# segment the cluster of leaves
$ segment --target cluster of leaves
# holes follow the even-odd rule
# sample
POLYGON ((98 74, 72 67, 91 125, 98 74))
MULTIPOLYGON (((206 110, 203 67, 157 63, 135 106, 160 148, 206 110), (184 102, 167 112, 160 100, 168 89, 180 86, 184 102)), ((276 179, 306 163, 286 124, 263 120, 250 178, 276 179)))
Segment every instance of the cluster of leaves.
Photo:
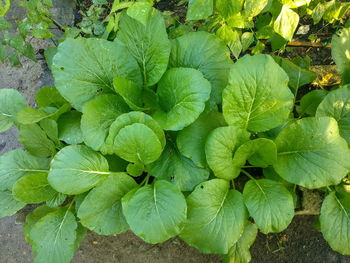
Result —
POLYGON ((205 30, 216 33, 229 47, 233 55, 238 58, 241 52, 243 52, 253 45, 252 52, 254 54, 264 52, 266 41, 270 42, 273 50, 277 50, 285 46, 289 40, 291 41, 298 25, 300 17, 305 16, 310 16, 315 24, 319 23, 322 19, 328 23, 343 22, 350 7, 350 3, 347 3, 336 0, 329 1, 319 0, 245 0, 234 0, 230 1, 222 0, 189 0, 188 9, 186 18, 190 21, 205 20, 199 27, 205 30))
POLYGON ((4 16, 10 8, 10 0, 5 0, 5 4, 3 6, 0 0, 0 61, 3 63, 8 60, 11 64, 15 66, 20 64, 19 56, 23 55, 36 62, 36 58, 34 49, 28 38, 29 35, 38 39, 52 38, 54 36, 50 31, 53 23, 50 10, 53 6, 51 0, 32 0, 19 2, 19 5, 27 10, 25 18, 19 21, 16 21, 16 25, 19 33, 11 32, 13 25, 10 21, 6 20, 4 16))
POLYGON ((264 55, 245 56, 233 64, 227 45, 216 36, 205 32, 190 32, 170 41, 167 34, 164 19, 160 12, 146 4, 136 4, 118 15, 118 30, 114 41, 94 38, 67 38, 59 46, 50 64, 56 87, 42 87, 36 96, 38 108, 28 107, 22 95, 11 89, 0 89, 0 132, 5 131, 15 124, 19 130, 19 138, 26 150, 9 151, 0 157, 0 217, 11 216, 27 204, 42 204, 27 216, 24 229, 26 239, 33 247, 36 262, 70 262, 88 229, 102 235, 118 234, 129 229, 145 241, 153 244, 163 242, 176 235, 203 253, 223 254, 226 262, 250 262, 249 248, 256 237, 258 229, 263 233, 272 233, 284 230, 293 218, 296 199, 295 186, 324 190, 327 194, 322 206, 320 219, 321 231, 333 249, 344 254, 350 254, 350 195, 346 190, 350 165, 350 117, 349 55, 350 29, 345 29, 333 38, 332 47, 333 57, 343 77, 343 86, 330 92, 322 90, 305 94, 294 113, 295 100, 299 87, 311 82, 316 75, 308 69, 309 61, 299 58, 292 62, 283 58, 264 55))

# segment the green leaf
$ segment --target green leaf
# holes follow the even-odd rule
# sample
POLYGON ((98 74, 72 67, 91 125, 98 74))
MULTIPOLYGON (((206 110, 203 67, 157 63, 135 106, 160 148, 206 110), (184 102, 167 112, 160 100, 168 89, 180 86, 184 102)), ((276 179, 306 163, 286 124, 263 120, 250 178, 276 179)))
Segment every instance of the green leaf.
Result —
POLYGON ((229 84, 223 93, 223 112, 226 122, 230 125, 235 125, 253 132, 260 132, 269 130, 281 124, 287 120, 293 105, 293 95, 287 86, 288 80, 287 75, 269 55, 261 55, 249 56, 247 55, 234 64, 230 73, 229 84))
POLYGON ((252 245, 254 242, 258 233, 258 230, 255 224, 251 223, 247 221, 242 234, 238 241, 231 247, 228 254, 223 257, 223 262, 226 263, 246 263, 251 261, 251 255, 249 250, 252 245))
POLYGON ((299 116, 306 114, 310 116, 315 116, 318 106, 327 95, 329 93, 325 90, 313 90, 302 97, 300 101, 300 107, 296 109, 298 110, 299 116))
POLYGON ((0 191, 0 218, 7 217, 5 216, 10 216, 14 214, 19 210, 23 208, 26 204, 22 202, 15 200, 11 192, 12 191, 3 190, 5 191, 0 191))
POLYGON ((289 60, 281 57, 275 56, 273 56, 274 60, 278 63, 287 74, 289 78, 289 83, 288 83, 293 93, 296 94, 297 91, 299 87, 303 86, 310 83, 314 80, 315 80, 317 76, 316 73, 310 70, 303 68, 300 67, 293 63, 289 60))
POLYGON ((129 227, 125 220, 122 210, 121 199, 124 195, 137 186, 134 180, 125 173, 116 173, 110 175, 94 189, 89 192, 80 206, 78 212, 78 217, 80 218, 80 222, 86 227, 99 234, 104 235, 118 234, 127 230, 129 227))
POLYGON ((262 12, 262 11, 268 3, 270 1, 266 0, 246 0, 245 3, 245 7, 244 11, 246 16, 252 18, 256 16, 262 12))
POLYGON ((0 30, 7 30, 12 28, 12 24, 5 19, 4 17, 0 16, 0 30))
POLYGON ((342 254, 350 255, 350 198, 348 193, 342 196, 338 196, 334 191, 327 195, 327 196, 323 202, 321 209, 320 220, 321 231, 326 241, 328 242, 332 249, 342 254))
POLYGON ((197 186, 193 192, 187 197, 188 211, 188 217, 185 226, 180 235, 183 240, 190 245, 196 248, 203 253, 227 254, 230 248, 240 237, 243 231, 245 222, 247 218, 247 213, 244 205, 242 196, 238 191, 229 189, 230 185, 228 181, 221 179, 215 179, 205 182, 197 186))
POLYGON ((312 1, 310 0, 280 0, 280 2, 284 5, 288 6, 290 8, 297 8, 302 6, 307 5, 312 1))
POLYGON ((79 38, 77 39, 67 39, 59 45, 57 53, 54 57, 53 61, 52 70, 57 88, 63 97, 73 105, 77 110, 81 111, 84 103, 102 93, 112 93, 114 89, 113 84, 113 79, 118 76, 132 80, 141 86, 141 75, 137 64, 125 47, 117 43, 101 39, 95 39, 79 38))
POLYGON ((82 114, 80 112, 76 111, 70 111, 60 116, 57 123, 58 125, 58 138, 68 144, 78 144, 83 142, 83 135, 80 126, 81 118, 82 114))
POLYGON ((251 53, 255 55, 257 54, 261 54, 265 49, 265 44, 262 42, 258 40, 256 44, 252 49, 251 53))
POLYGON ((208 179, 209 175, 209 170, 198 167, 189 159, 184 156, 174 147, 173 147, 168 143, 162 154, 159 159, 152 163, 147 166, 149 173, 153 176, 157 178, 167 180, 171 182, 177 186, 181 191, 192 191, 195 186, 204 181, 208 179))
POLYGON ((25 221, 23 228, 24 236, 26 240, 29 244, 32 244, 33 242, 30 238, 30 232, 33 226, 43 217, 49 213, 52 212, 56 211, 56 208, 52 208, 45 205, 43 205, 36 208, 26 216, 25 221))
POLYGON ((22 124, 33 124, 38 122, 41 120, 49 117, 49 115, 45 110, 41 109, 36 109, 29 107, 27 107, 18 112, 17 117, 18 122, 22 124))
POLYGON ((29 175, 28 175, 17 180, 12 189, 14 198, 19 201, 29 204, 39 203, 47 201, 51 199, 56 195, 56 191, 50 186, 47 180, 47 173, 34 173, 29 175))
POLYGON ((114 143, 116 137, 122 129, 130 125, 137 123, 143 124, 152 130, 157 137, 161 144, 162 148, 164 148, 166 142, 163 130, 153 118, 145 113, 141 112, 134 111, 134 112, 125 113, 116 118, 116 119, 111 125, 109 130, 109 134, 106 141, 108 154, 116 153, 117 149, 114 143))
POLYGON ((332 44, 332 57, 336 63, 337 67, 340 72, 342 76, 342 80, 343 84, 349 84, 350 82, 350 28, 343 28, 340 32, 340 33, 333 36, 332 39, 331 46, 332 44))
POLYGON ((210 89, 210 82, 205 79, 200 71, 189 68, 172 68, 166 72, 158 84, 157 94, 159 99, 159 108, 152 116, 160 125, 163 129, 176 131, 180 130, 194 122, 205 109, 205 102, 209 99, 211 87, 210 89))
POLYGON ((213 12, 213 0, 189 0, 187 12, 186 17, 187 20, 199 20, 208 18, 213 12))
POLYGON ((10 6, 11 0, 3 0, 5 1, 1 1, 0 4, 0 17, 4 16, 10 8, 10 6))
POLYGON ((137 86, 134 82, 124 78, 118 77, 113 80, 114 86, 115 91, 121 96, 123 97, 124 101, 128 104, 131 109, 136 110, 143 110, 143 102, 142 100, 143 90, 141 86, 137 86))
POLYGON ((20 178, 29 174, 39 172, 48 172, 47 167, 48 169, 49 160, 45 158, 41 158, 33 156, 27 152, 22 150, 18 149, 16 150, 10 151, 0 156, 0 191, 11 190, 14 183, 20 178))
POLYGON ((274 31, 287 40, 290 41, 292 40, 294 33, 298 25, 299 21, 299 17, 298 13, 295 12, 286 6, 283 6, 281 11, 274 23, 274 31))
POLYGON ((332 117, 338 122, 339 130, 340 135, 350 144, 350 86, 345 86, 330 92, 319 105, 316 112, 316 117, 332 117))
POLYGON ((231 1, 223 0, 216 0, 215 3, 215 7, 218 12, 224 17, 227 18, 240 12, 243 6, 244 1, 242 0, 235 0, 231 1))
POLYGON ((57 52, 57 47, 55 46, 53 47, 49 47, 45 49, 44 54, 45 60, 49 69, 51 70, 52 68, 53 58, 54 56, 57 52))
POLYGON ((52 198, 46 201, 47 206, 52 207, 56 207, 60 206, 66 201, 67 197, 67 195, 57 192, 54 193, 56 194, 52 196, 52 198))
POLYGON ((56 146, 56 147, 60 148, 62 145, 58 138, 58 128, 57 123, 55 120, 49 119, 45 119, 39 122, 39 124, 40 126, 46 134, 48 138, 52 141, 53 141, 56 146))
POLYGON ((217 128, 210 133, 207 139, 205 147, 205 151, 207 160, 209 166, 213 171, 216 177, 222 178, 228 180, 233 179, 238 176, 240 172, 240 168, 236 166, 233 162, 233 154, 240 145, 249 140, 250 134, 247 132, 236 127, 230 126, 225 127, 221 127, 217 128))
POLYGON ((17 115, 17 121, 21 124, 33 124, 41 121, 42 120, 50 118, 55 120, 60 117, 60 115, 66 112, 72 107, 67 103, 59 107, 58 109, 54 107, 47 107, 39 109, 35 109, 33 108, 27 107, 20 111, 17 115))
POLYGON ((97 151, 105 152, 106 148, 105 141, 108 135, 109 129, 111 125, 115 120, 118 116, 129 111, 128 107, 120 97, 116 95, 107 94, 96 97, 88 102, 83 106, 83 113, 81 121, 81 128, 83 136, 84 141, 88 146, 97 151))
POLYGON ((27 125, 20 125, 19 140, 24 146, 26 150, 32 154, 39 157, 48 157, 52 156, 56 153, 56 149, 55 145, 47 136, 44 130, 37 124, 31 124, 27 125))
POLYGON ((246 51, 254 41, 254 34, 251 32, 244 32, 241 37, 242 48, 242 52, 246 51))
POLYGON ((131 175, 132 176, 136 177, 141 176, 144 171, 145 168, 143 164, 139 162, 135 162, 137 163, 129 163, 126 168, 127 173, 131 175))
POLYGON ((186 201, 184 197, 178 188, 169 182, 162 180, 157 180, 153 185, 146 185, 140 188, 131 191, 126 195, 122 199, 123 212, 128 223, 132 231, 146 242, 154 244, 163 242, 179 234, 186 219, 187 210, 186 201))
MULTIPOLYGON (((155 9, 153 9, 147 20, 147 24, 146 26, 124 13, 121 17, 120 22, 120 30, 118 31, 117 40, 123 43, 130 53, 136 60, 141 70, 143 78, 143 82, 145 86, 151 86, 157 83, 167 68, 170 51, 170 43, 166 32, 164 20, 160 12, 155 9)), ((134 80, 127 77, 126 78, 130 80, 134 80)), ((140 84, 137 81, 136 84, 140 84)))
POLYGON ((284 179, 289 182, 303 186, 312 189, 340 183, 341 179, 349 172, 350 166, 350 151, 346 142, 339 134, 339 130, 336 120, 332 118, 326 117, 315 118, 309 117, 294 122, 285 127, 279 134, 275 140, 278 154, 277 159, 273 166, 277 173, 284 179))
POLYGON ((114 142, 116 154, 122 158, 130 162, 140 162, 144 164, 148 164, 157 160, 161 153, 163 149, 161 143, 158 138, 156 134, 147 126, 143 124, 139 123, 135 123, 121 129, 118 134, 115 138, 114 142))
POLYGON ((19 111, 26 107, 26 104, 24 99, 22 95, 17 91, 13 89, 6 89, 2 88, 1 90, 0 88, 0 132, 3 132, 7 130, 13 126, 16 122, 16 116, 19 111))
POLYGON ((266 167, 273 164, 277 158, 277 151, 276 146, 274 142, 268 139, 262 138, 251 140, 244 143, 237 149, 234 155, 233 160, 234 165, 240 169, 246 163, 247 159, 251 165, 261 167, 266 167))
POLYGON ((51 163, 51 167, 48 178, 50 185, 59 192, 66 194, 79 194, 87 191, 92 188, 104 179, 111 172, 108 172, 108 161, 100 154, 83 145, 72 145, 64 148, 56 154, 51 163))
POLYGON ((40 263, 44 263, 48 262, 55 263, 59 263, 70 262, 74 256, 75 248, 75 244, 77 236, 76 229, 77 231, 77 224, 76 219, 73 213, 65 208, 61 208, 53 212, 47 214, 38 220, 32 228, 30 232, 30 238, 33 244, 33 250, 36 255, 35 258, 35 262, 40 263))
POLYGON ((265 234, 270 233, 282 232, 291 222, 294 215, 294 204, 292 195, 281 183, 266 179, 260 179, 258 180, 251 180, 246 183, 244 188, 243 195, 244 201, 250 215, 254 220, 261 232, 265 234))
POLYGON ((222 113, 215 111, 205 114, 203 114, 193 123, 179 132, 176 139, 177 146, 181 154, 192 160, 194 164, 200 167, 206 167, 205 144, 208 136, 211 131, 218 127, 226 125, 222 113))
POLYGON ((141 1, 139 2, 135 2, 128 8, 127 8, 126 12, 128 16, 136 20, 145 26, 147 26, 148 21, 152 18, 153 14, 153 12, 155 12, 154 8, 152 8, 153 1, 150 3, 146 1, 141 1))
POLYGON ((39 108, 48 107, 54 107, 59 108, 63 105, 67 103, 67 102, 61 95, 57 90, 55 87, 49 86, 43 86, 36 94, 36 98, 37 104, 39 108))
POLYGON ((217 103, 221 103, 221 98, 222 90, 226 87, 228 80, 228 75, 231 65, 233 64, 230 58, 230 53, 224 42, 217 37, 206 32, 191 32, 180 37, 172 41, 172 46, 169 63, 169 68, 178 67, 193 68, 197 69, 203 73, 204 77, 210 81, 212 89, 211 94, 211 99, 217 103))

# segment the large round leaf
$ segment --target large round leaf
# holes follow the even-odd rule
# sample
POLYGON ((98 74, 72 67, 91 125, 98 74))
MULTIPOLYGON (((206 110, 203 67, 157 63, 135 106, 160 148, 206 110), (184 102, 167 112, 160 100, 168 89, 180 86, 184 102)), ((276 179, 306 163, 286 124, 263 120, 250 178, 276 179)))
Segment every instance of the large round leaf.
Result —
POLYGON ((228 126, 226 127, 221 127, 217 128, 210 133, 207 140, 205 147, 205 151, 207 160, 209 166, 213 171, 216 177, 222 178, 228 180, 230 180, 238 176, 240 172, 240 167, 237 167, 233 162, 233 154, 239 146, 249 139, 250 134, 245 131, 232 126, 228 126))
POLYGON ((213 111, 207 114, 203 114, 193 123, 179 132, 176 139, 176 143, 179 150, 183 155, 189 158, 197 165, 201 167, 206 166, 205 144, 207 137, 212 130, 218 127, 226 125, 221 112, 213 111))
POLYGON ((350 151, 346 142, 339 134, 338 124, 334 118, 324 117, 317 118, 312 117, 302 119, 290 124, 280 132, 275 141, 277 148, 277 160, 273 165, 275 170, 281 177, 289 182, 309 188, 318 188, 339 183, 344 176, 349 172, 350 166, 350 151))
POLYGON ((198 167, 192 161, 181 154, 176 148, 171 146, 169 141, 158 160, 152 163, 147 166, 148 172, 153 176, 162 179, 170 181, 178 187, 182 191, 192 191, 195 186, 204 181, 208 179, 209 175, 209 171, 206 169, 198 167))
POLYGON ((131 177, 124 173, 116 173, 110 175, 100 184, 91 190, 79 207, 78 214, 81 223, 86 227, 99 234, 105 235, 118 234, 128 229, 129 227, 125 220, 122 210, 121 199, 124 195, 137 185, 131 177))
POLYGON ((120 114, 130 111, 128 107, 125 103, 120 97, 116 95, 107 94, 105 95, 99 96, 88 102, 83 106, 83 113, 81 121, 81 127, 83 135, 84 142, 90 147, 95 150, 105 152, 106 148, 105 141, 108 135, 110 126, 120 114))
POLYGON ((294 204, 292 195, 281 183, 266 179, 261 179, 259 180, 251 180, 247 182, 244 188, 243 195, 245 204, 250 214, 259 228, 263 233, 280 232, 284 230, 290 223, 294 215, 294 204))
POLYGON ((350 28, 343 28, 339 34, 335 34, 332 38, 332 56, 339 70, 342 75, 342 80, 344 84, 346 84, 350 83, 350 28))
POLYGON ((223 94, 223 111, 225 119, 229 125, 238 126, 253 132, 260 132, 269 130, 278 126, 287 120, 293 105, 293 100, 294 96, 288 87, 288 76, 276 62, 269 55, 262 55, 248 56, 248 55, 237 61, 230 70, 229 83, 223 94))
POLYGON ((108 175, 110 174, 107 160, 100 154, 83 145, 72 145, 64 148, 56 154, 51 163, 51 167, 48 178, 50 185, 59 192, 67 194, 79 194, 85 192, 93 187, 108 175))
POLYGON ((212 88, 211 95, 211 99, 217 103, 221 103, 221 95, 223 90, 227 85, 229 69, 233 63, 230 58, 230 53, 224 42, 214 35, 204 32, 191 32, 180 37, 172 41, 172 45, 169 63, 169 67, 180 67, 193 68, 197 69, 203 73, 204 77, 210 81, 212 88))
POLYGON ((250 164, 255 166, 262 167, 266 167, 273 164, 276 160, 277 156, 277 151, 275 143, 271 140, 263 138, 260 138, 248 141, 241 145, 237 150, 234 155, 233 160, 234 165, 238 167, 244 166, 247 160, 248 160, 250 164))
POLYGON ((255 240, 258 233, 258 230, 256 225, 248 221, 247 221, 242 234, 238 241, 231 247, 228 254, 223 257, 223 259, 224 263, 243 263, 250 262, 251 260, 250 248, 253 244, 255 240))
POLYGON ((147 185, 129 192, 122 200, 123 212, 130 227, 133 232, 147 242, 153 244, 163 242, 179 234, 186 219, 187 208, 185 198, 177 187, 169 182, 163 180, 159 180, 152 185, 147 185))
POLYGON ((166 142, 163 130, 155 120, 150 116, 142 112, 135 111, 120 115, 111 125, 109 130, 109 134, 106 141, 107 147, 107 152, 110 154, 116 153, 116 146, 114 143, 116 137, 122 128, 135 123, 138 123, 146 125, 149 128, 156 134, 163 148, 165 146, 166 142))
POLYGON ((66 113, 62 115, 61 115, 57 122, 58 126, 58 138, 68 144, 78 144, 83 142, 83 137, 80 122, 81 124, 81 113, 77 111, 70 111, 66 113))
POLYGON ((32 154, 39 157, 50 157, 55 155, 56 151, 56 147, 53 141, 49 139, 46 133, 42 127, 38 124, 32 124, 26 125, 22 125, 18 128, 20 130, 18 139, 24 146, 26 150, 32 154))
POLYGON ((74 255, 75 249, 75 245, 77 238, 77 229, 78 225, 74 214, 66 208, 59 208, 59 209, 44 216, 35 223, 30 232, 30 239, 33 244, 33 250, 36 255, 35 258, 35 262, 41 263, 48 262, 57 263, 70 262, 74 255))
POLYGON ((5 190, 4 191, 0 191, 0 218, 11 216, 24 207, 26 204, 15 199, 14 198, 11 191, 5 190))
POLYGON ((142 81, 140 71, 136 61, 132 57, 125 47, 117 43, 101 39, 85 38, 79 38, 77 39, 68 39, 59 45, 56 55, 54 56, 52 70, 57 88, 63 97, 72 104, 72 106, 81 112, 83 104, 101 93, 113 93, 113 81, 114 77, 124 77, 133 81, 142 86, 142 81))
POLYGON ((0 191, 7 190, 11 190, 14 183, 20 178, 29 174, 39 172, 47 173, 48 169, 49 159, 36 157, 22 150, 18 149, 6 153, 0 156, 0 191))
POLYGON ((319 105, 316 112, 316 117, 320 117, 327 116, 332 117, 337 120, 339 127, 339 131, 341 136, 350 144, 350 86, 346 86, 330 92, 319 105))
POLYGON ((136 110, 143 110, 143 89, 142 87, 137 85, 132 81, 121 77, 116 77, 118 78, 114 78, 113 82, 115 91, 121 96, 123 97, 124 101, 128 104, 131 109, 136 110))
POLYGON ((156 134, 147 126, 143 124, 139 123, 135 123, 122 128, 119 132, 115 138, 114 142, 116 154, 122 158, 130 162, 140 162, 144 164, 148 164, 157 160, 161 153, 163 148, 156 134))
POLYGON ((321 231, 324 237, 331 247, 334 250, 342 254, 350 255, 350 198, 349 193, 346 193, 341 196, 334 192, 331 192, 325 199, 323 203, 321 208, 320 223, 321 231))
POLYGON ((148 14, 147 19, 143 20, 144 24, 124 13, 121 16, 117 39, 122 42, 138 63, 142 73, 145 86, 151 86, 157 83, 165 71, 168 65, 170 50, 170 42, 167 35, 163 16, 161 14, 158 10, 152 8, 148 14))
POLYGON ((214 179, 198 185, 192 193, 187 197, 188 211, 188 218, 184 228, 180 235, 183 240, 190 245, 195 247, 203 253, 227 254, 230 248, 239 238, 243 231, 245 222, 247 215, 246 209, 244 205, 242 196, 238 191, 229 189, 230 185, 228 181, 221 179, 214 179))
POLYGON ((23 202, 28 204, 39 203, 52 199, 57 193, 49 184, 47 178, 47 174, 43 173, 34 173, 29 175, 28 175, 17 180, 12 189, 13 195, 16 200, 23 202))
POLYGON ((157 94, 159 99, 159 109, 153 114, 153 118, 159 123, 164 130, 180 130, 194 122, 204 110, 205 106, 205 102, 209 99, 211 87, 209 82, 205 79, 200 71, 188 68, 172 68, 166 72, 158 84, 157 94))
POLYGON ((3 132, 9 129, 15 122, 17 113, 19 112, 26 107, 26 104, 24 98, 17 90, 11 89, 0 89, 0 132, 3 132))

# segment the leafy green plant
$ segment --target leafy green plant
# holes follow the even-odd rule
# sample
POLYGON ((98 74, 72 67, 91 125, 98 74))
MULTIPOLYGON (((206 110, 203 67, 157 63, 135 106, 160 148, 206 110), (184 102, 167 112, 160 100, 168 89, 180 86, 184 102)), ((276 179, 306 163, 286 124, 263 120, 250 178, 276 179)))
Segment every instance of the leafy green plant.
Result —
POLYGON ((338 24, 345 22, 348 16, 347 14, 350 4, 345 2, 334 0, 330 1, 316 0, 303 0, 299 1, 289 0, 235 0, 231 1, 219 0, 189 0, 186 19, 195 23, 199 20, 205 20, 197 25, 203 30, 214 32, 228 45, 233 55, 237 58, 253 44, 252 54, 262 53, 265 49, 266 42, 270 42, 273 51, 283 48, 293 37, 301 17, 308 17, 313 20, 314 24, 319 23, 322 18, 325 22, 338 24))
POLYGON ((52 19, 50 10, 53 6, 51 0, 32 0, 19 2, 19 5, 27 10, 25 18, 19 21, 16 21, 16 25, 18 29, 18 33, 11 32, 10 30, 13 26, 11 22, 7 21, 4 16, 10 8, 10 1, 5 0, 5 6, 0 5, 0 61, 4 63, 7 59, 14 66, 20 64, 19 55, 23 55, 34 61, 37 61, 33 47, 28 36, 31 36, 38 39, 45 39, 54 37, 50 30, 55 21, 52 19))
POLYGON ((320 224, 323 235, 333 249, 343 254, 350 254, 350 195, 347 190, 350 159, 349 140, 349 107, 350 89, 346 74, 349 63, 349 28, 334 37, 332 44, 334 59, 343 75, 344 85, 320 98, 315 106, 312 100, 303 99, 295 112, 297 89, 315 79, 315 74, 310 71, 307 59, 291 61, 267 55, 244 56, 233 65, 228 48, 218 37, 205 32, 191 32, 170 41, 166 31, 164 17, 150 5, 134 5, 121 14, 115 41, 93 38, 68 38, 59 45, 51 65, 56 87, 41 87, 36 96, 38 108, 34 109, 27 106, 23 97, 16 90, 0 89, 0 132, 5 131, 15 124, 19 130, 19 138, 26 150, 9 151, 0 157, 0 217, 11 216, 27 204, 38 204, 37 208, 27 216, 24 228, 25 239, 32 245, 36 262, 70 262, 88 229, 102 235, 118 234, 130 229, 144 241, 155 244, 177 236, 203 253, 222 254, 226 262, 250 262, 249 248, 255 240, 258 229, 263 233, 282 232, 292 220, 297 196, 294 189, 298 185, 312 189, 320 189, 327 194, 321 209, 320 224))

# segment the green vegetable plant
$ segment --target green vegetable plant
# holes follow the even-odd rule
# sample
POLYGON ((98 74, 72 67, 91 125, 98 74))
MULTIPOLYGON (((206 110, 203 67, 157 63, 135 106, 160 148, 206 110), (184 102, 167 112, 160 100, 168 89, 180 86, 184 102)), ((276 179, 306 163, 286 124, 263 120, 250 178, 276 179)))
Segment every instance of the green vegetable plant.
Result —
POLYGON ((129 229, 146 242, 156 244, 177 236, 201 252, 223 255, 224 262, 250 262, 249 248, 255 240, 258 230, 265 234, 284 231, 293 219, 296 200, 296 186, 323 190, 326 194, 320 214, 320 229, 332 248, 342 254, 350 254, 350 195, 347 191, 350 157, 349 142, 350 90, 348 76, 349 62, 349 28, 333 37, 332 48, 334 59, 343 75, 343 86, 325 94, 316 106, 306 99, 296 105, 296 95, 300 86, 310 83, 316 76, 308 68, 307 61, 292 61, 267 55, 244 56, 233 65, 227 45, 216 36, 202 31, 188 33, 170 41, 166 31, 164 19, 160 12, 144 4, 132 6, 120 14, 115 41, 93 38, 68 38, 59 45, 51 65, 56 87, 43 86, 36 94, 37 108, 28 107, 21 93, 11 89, 0 89, 0 132, 6 131, 15 124, 19 130, 19 139, 26 150, 19 149, 5 153, 0 158, 0 218, 13 215, 27 204, 37 204, 36 208, 27 216, 24 227, 25 238, 32 246, 36 262, 69 263, 88 230, 104 235, 119 234, 129 229))
POLYGON ((11 0, 0 0, 0 61, 3 63, 8 60, 12 65, 16 66, 20 64, 20 54, 34 61, 37 61, 31 41, 30 37, 40 39, 46 39, 54 37, 50 30, 54 23, 50 9, 53 7, 52 0, 37 0, 21 1, 17 4, 26 10, 26 16, 21 20, 15 21, 18 31, 13 30, 13 23, 5 18, 5 14, 10 10, 11 0))
POLYGON ((233 55, 237 58, 251 46, 251 53, 254 54, 262 53, 265 49, 266 42, 270 44, 273 51, 281 49, 283 50, 286 44, 291 41, 301 18, 306 18, 312 20, 315 25, 321 21, 323 21, 328 24, 334 24, 335 28, 347 20, 350 3, 336 0, 329 1, 319 0, 301 0, 297 1, 291 0, 234 0, 230 1, 222 0, 188 0, 188 8, 186 16, 187 21, 191 22, 196 26, 204 30, 215 33, 220 38, 225 41, 233 55))

